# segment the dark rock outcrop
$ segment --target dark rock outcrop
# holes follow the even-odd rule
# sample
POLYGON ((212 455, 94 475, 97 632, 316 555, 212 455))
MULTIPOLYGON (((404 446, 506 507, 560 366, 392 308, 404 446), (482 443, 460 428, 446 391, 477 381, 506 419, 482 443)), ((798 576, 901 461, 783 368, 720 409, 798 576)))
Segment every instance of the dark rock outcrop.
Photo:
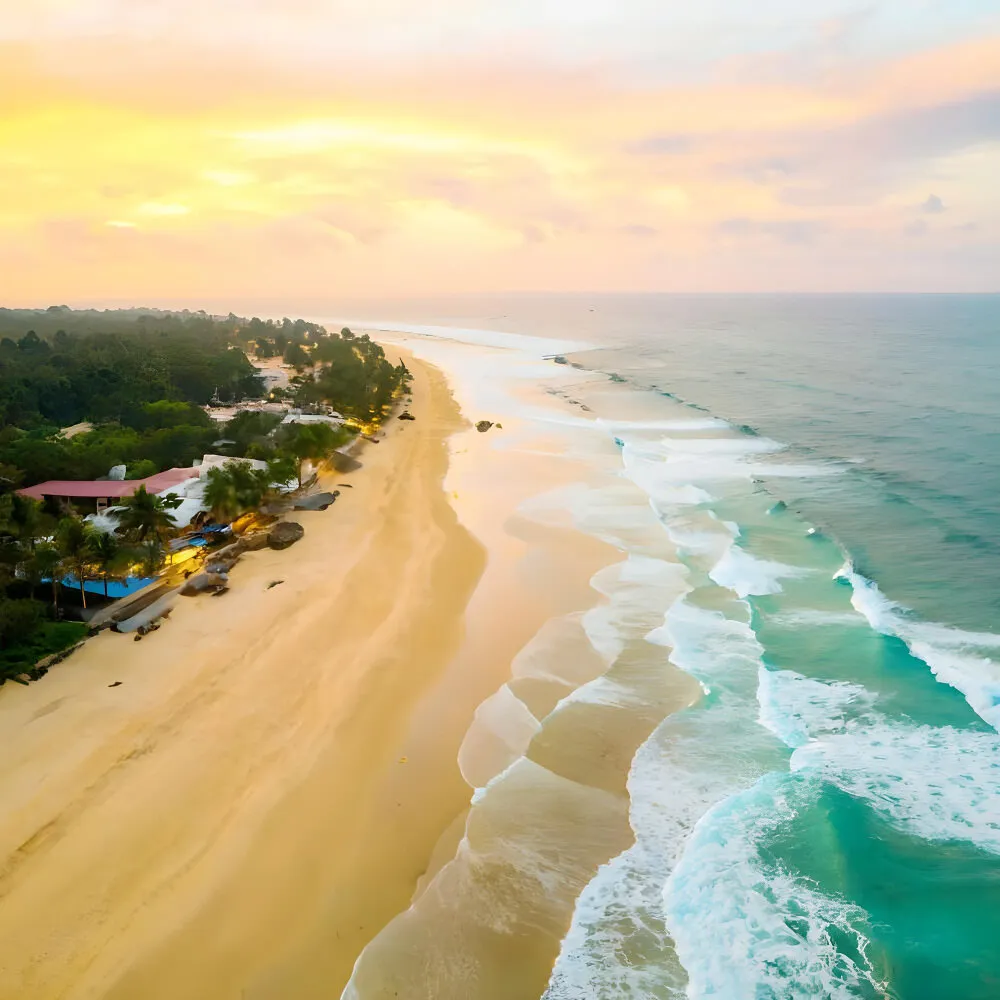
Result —
POLYGON ((476 423, 476 428, 480 433, 484 433, 494 426, 493 422, 485 420, 481 420, 476 423))
POLYGON ((239 560, 239 555, 223 559, 214 557, 208 560, 204 568, 204 572, 217 575, 222 574, 228 574, 239 560))
POLYGON ((339 490, 332 493, 328 492, 321 492, 297 499, 293 506, 293 510, 319 511, 326 510, 336 499, 339 494, 339 490))
POLYGON ((268 535, 268 544, 272 549, 281 550, 290 546, 301 539, 304 535, 304 529, 300 523, 288 521, 279 523, 272 528, 268 535))
POLYGON ((228 579, 224 574, 208 572, 208 571, 194 575, 186 581, 179 591, 182 596, 198 596, 204 594, 216 593, 220 590, 228 589, 228 579))
POLYGON ((263 531, 259 531, 247 535, 242 538, 240 543, 244 551, 257 551, 267 547, 268 543, 268 532, 263 531))
POLYGON ((400 414, 398 419, 405 421, 413 421, 416 419, 407 409, 400 414))

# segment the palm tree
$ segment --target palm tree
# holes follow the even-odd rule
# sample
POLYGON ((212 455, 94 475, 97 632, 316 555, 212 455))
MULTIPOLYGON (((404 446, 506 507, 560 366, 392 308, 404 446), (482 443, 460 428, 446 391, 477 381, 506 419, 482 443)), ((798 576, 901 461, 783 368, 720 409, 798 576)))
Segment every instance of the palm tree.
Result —
POLYGON ((164 549, 161 539, 155 535, 147 541, 140 544, 135 553, 140 559, 141 570, 144 576, 151 577, 155 575, 162 566, 164 559, 164 549))
POLYGON ((169 511, 180 506, 182 499, 174 494, 169 494, 165 497, 148 493, 144 485, 140 485, 134 494, 123 501, 124 510, 120 518, 121 526, 129 536, 141 542, 152 536, 159 540, 174 527, 169 511))
POLYGON ((235 485, 225 466, 211 468, 207 474, 203 498, 215 519, 221 522, 228 522, 234 519, 240 512, 237 499, 235 485))
POLYGON ((270 463, 266 469, 255 469, 250 462, 237 460, 209 470, 203 499, 216 518, 222 521, 231 521, 244 512, 258 509, 271 493, 276 475, 287 481, 290 471, 286 462, 283 466, 280 462, 270 463))
POLYGON ((38 539, 47 534, 46 527, 46 522, 52 519, 43 514, 41 503, 28 497, 14 496, 11 514, 11 526, 22 545, 30 552, 34 551, 38 539))
POLYGON ((67 565, 74 573, 79 581, 82 605, 86 609, 85 583, 93 558, 93 543, 95 530, 77 517, 68 517, 60 521, 56 533, 57 546, 67 565))
POLYGON ((127 557, 127 553, 123 548, 117 536, 109 532, 97 531, 91 539, 91 553, 95 567, 100 571, 103 581, 105 598, 109 596, 108 589, 109 577, 115 574, 118 569, 122 568, 127 557))
POLYGON ((50 544, 39 544, 35 549, 31 562, 32 566, 30 573, 40 581, 47 579, 51 582, 53 602, 53 615, 58 620, 59 612, 59 588, 64 569, 62 555, 56 547, 50 544))
POLYGON ((291 424, 284 428, 281 441, 283 448, 297 460, 297 471, 298 485, 302 487, 302 477, 304 465, 308 461, 319 461, 328 457, 336 447, 344 443, 350 433, 341 428, 335 429, 328 423, 317 423, 313 424, 291 424))

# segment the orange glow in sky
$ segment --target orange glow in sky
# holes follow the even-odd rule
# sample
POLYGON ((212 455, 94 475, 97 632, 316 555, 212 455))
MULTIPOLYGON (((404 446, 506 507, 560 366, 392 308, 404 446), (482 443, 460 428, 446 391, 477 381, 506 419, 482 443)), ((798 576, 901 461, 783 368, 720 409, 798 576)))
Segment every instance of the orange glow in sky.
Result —
POLYGON ((988 1, 888 0, 862 8, 843 0, 679 3, 672 0, 515 0, 503 5, 476 0, 347 2, 343 0, 20 0, 0 20, 0 300, 5 304, 284 300, 505 290, 1000 290, 1000 16, 988 1))

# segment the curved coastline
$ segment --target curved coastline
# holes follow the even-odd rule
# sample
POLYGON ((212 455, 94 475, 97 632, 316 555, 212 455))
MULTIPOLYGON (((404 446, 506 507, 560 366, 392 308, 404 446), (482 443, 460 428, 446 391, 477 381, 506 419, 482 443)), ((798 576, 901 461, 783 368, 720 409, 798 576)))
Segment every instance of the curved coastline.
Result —
POLYGON ((347 476, 353 487, 331 511, 301 514, 307 537, 293 553, 253 552, 233 574, 231 593, 219 601, 184 602, 164 629, 138 646, 110 633, 99 635, 40 685, 0 691, 0 725, 11 738, 0 773, 0 792, 6 807, 1 824, 0 996, 67 997, 288 996, 286 961, 315 931, 327 944, 315 979, 344 977, 371 931, 405 904, 438 834, 421 790, 436 783, 435 767, 414 755, 403 765, 408 715, 433 686, 462 638, 464 610, 485 563, 484 550, 458 522, 441 486, 447 466, 447 438, 463 425, 447 384, 436 368, 414 361, 416 424, 391 423, 384 441, 366 450, 363 468, 347 476))

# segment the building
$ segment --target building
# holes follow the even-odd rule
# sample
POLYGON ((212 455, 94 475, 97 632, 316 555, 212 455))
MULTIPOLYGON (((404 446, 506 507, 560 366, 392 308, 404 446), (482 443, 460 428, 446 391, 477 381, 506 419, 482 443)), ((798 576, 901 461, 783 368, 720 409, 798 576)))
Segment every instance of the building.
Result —
POLYGON ((19 494, 40 501, 50 499, 88 508, 93 503, 95 512, 100 513, 124 499, 131 496, 143 485, 150 494, 163 494, 194 478, 199 478, 198 468, 173 468, 141 480, 125 480, 105 479, 89 481, 49 481, 19 490, 19 494))

